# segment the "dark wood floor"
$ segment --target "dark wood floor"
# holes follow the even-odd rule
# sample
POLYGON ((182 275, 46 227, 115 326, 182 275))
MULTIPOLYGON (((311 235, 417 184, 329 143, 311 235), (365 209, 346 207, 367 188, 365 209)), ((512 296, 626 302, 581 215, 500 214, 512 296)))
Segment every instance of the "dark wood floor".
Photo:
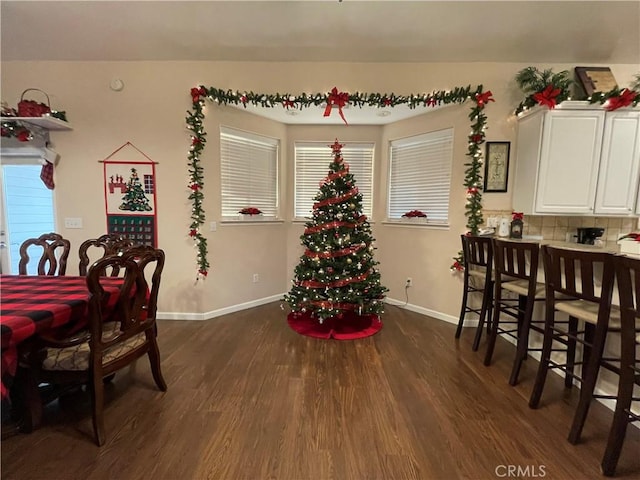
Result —
MULTIPOLYGON (((492 367, 482 365, 483 352, 471 352, 472 331, 465 330, 459 343, 454 340, 454 326, 389 305, 383 319, 385 327, 375 336, 355 341, 328 341, 303 337, 290 330, 278 302, 205 322, 160 321, 159 334, 163 368, 169 389, 165 395, 156 389, 146 361, 139 361, 134 369, 120 372, 108 390, 106 446, 99 448, 92 443, 88 396, 83 391, 48 406, 42 428, 29 435, 21 434, 1 442, 2 479, 265 479, 304 480, 545 478, 550 479, 600 479, 599 466, 612 413, 599 403, 593 407, 580 445, 571 445, 566 440, 578 391, 565 391, 559 377, 552 375, 538 410, 529 410, 527 403, 537 362, 529 358, 515 389, 506 383, 514 346, 499 340, 492 367)), ((640 433, 631 427, 619 466, 619 478, 640 478, 640 433)))

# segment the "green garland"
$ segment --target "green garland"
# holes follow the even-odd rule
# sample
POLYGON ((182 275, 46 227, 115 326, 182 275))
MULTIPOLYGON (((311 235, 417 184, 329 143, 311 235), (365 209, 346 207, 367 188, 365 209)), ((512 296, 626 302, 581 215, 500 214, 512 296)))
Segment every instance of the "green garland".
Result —
POLYGON ((403 95, 359 92, 352 93, 340 92, 335 88, 326 93, 293 95, 286 93, 267 94, 209 88, 200 85, 191 89, 192 111, 187 111, 186 124, 191 133, 191 145, 188 158, 191 192, 188 197, 192 204, 191 222, 189 235, 194 238, 197 248, 198 278, 206 277, 210 265, 207 259, 207 242, 200 230, 205 221, 205 213, 203 207, 203 170, 200 164, 200 157, 206 142, 206 133, 203 127, 204 114, 203 109, 205 98, 223 105, 251 105, 270 108, 281 107, 288 109, 301 109, 315 106, 326 105, 328 109, 336 105, 342 113, 342 107, 347 105, 359 107, 368 106, 384 108, 405 105, 412 109, 423 107, 431 107, 465 102, 470 99, 475 100, 469 116, 472 123, 467 155, 470 159, 465 165, 465 182, 467 201, 465 212, 469 233, 476 234, 483 221, 482 214, 482 155, 481 146, 484 142, 487 118, 483 111, 487 103, 494 101, 491 91, 483 92, 482 84, 473 89, 469 86, 420 94, 403 95))

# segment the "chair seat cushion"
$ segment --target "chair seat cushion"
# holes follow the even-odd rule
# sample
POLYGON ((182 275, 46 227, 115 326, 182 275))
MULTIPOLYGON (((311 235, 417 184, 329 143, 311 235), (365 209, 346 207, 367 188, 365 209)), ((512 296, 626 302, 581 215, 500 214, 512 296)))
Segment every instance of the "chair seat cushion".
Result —
MULTIPOLYGON (((62 348, 46 348, 46 356, 42 365, 43 370, 76 371, 86 371, 89 367, 89 360, 90 350, 89 343, 86 342, 81 344, 70 347, 62 348)), ((107 364, 117 359, 144 344, 146 340, 145 332, 142 332, 123 342, 106 349, 103 353, 103 365, 107 364)), ((103 327, 103 333, 107 336, 113 335, 113 325, 105 324, 103 327)))
MULTIPOLYGON (((599 305, 597 303, 585 301, 580 299, 581 300, 557 302, 555 305, 556 310, 564 312, 572 316, 590 323, 595 324, 597 323, 599 305)), ((620 328, 620 308, 612 304, 611 309, 609 323, 610 327, 616 328, 620 328)))
MULTIPOLYGON (((521 280, 515 280, 508 282, 502 284, 502 288, 516 293, 519 295, 528 295, 529 280, 519 279, 521 280)), ((535 298, 540 299, 545 298, 545 285, 541 283, 536 283, 535 298)))

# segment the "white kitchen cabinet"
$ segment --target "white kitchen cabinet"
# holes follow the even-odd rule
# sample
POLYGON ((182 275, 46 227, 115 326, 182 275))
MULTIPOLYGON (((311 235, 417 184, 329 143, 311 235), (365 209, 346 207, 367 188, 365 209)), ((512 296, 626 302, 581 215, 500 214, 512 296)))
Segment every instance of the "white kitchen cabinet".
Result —
POLYGON ((637 197, 640 162, 640 110, 627 109, 609 112, 584 102, 564 102, 553 110, 538 108, 524 114, 518 120, 518 130, 513 205, 514 210, 530 214, 608 215, 633 215, 637 197))

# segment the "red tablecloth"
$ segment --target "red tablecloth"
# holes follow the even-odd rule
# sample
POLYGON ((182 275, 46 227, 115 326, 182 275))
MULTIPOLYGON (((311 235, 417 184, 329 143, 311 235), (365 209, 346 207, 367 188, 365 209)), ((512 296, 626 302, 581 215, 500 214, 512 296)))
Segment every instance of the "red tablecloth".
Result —
MULTIPOLYGON (((89 294, 85 277, 73 276, 30 276, 0 275, 0 291, 1 295, 0 314, 1 349, 1 399, 6 400, 16 371, 18 359, 18 347, 20 343, 40 332, 51 332, 58 328, 65 326, 70 327, 84 324, 87 314, 89 294)), ((107 303, 112 306, 116 303, 123 278, 106 278, 103 285, 108 296, 107 303)))

